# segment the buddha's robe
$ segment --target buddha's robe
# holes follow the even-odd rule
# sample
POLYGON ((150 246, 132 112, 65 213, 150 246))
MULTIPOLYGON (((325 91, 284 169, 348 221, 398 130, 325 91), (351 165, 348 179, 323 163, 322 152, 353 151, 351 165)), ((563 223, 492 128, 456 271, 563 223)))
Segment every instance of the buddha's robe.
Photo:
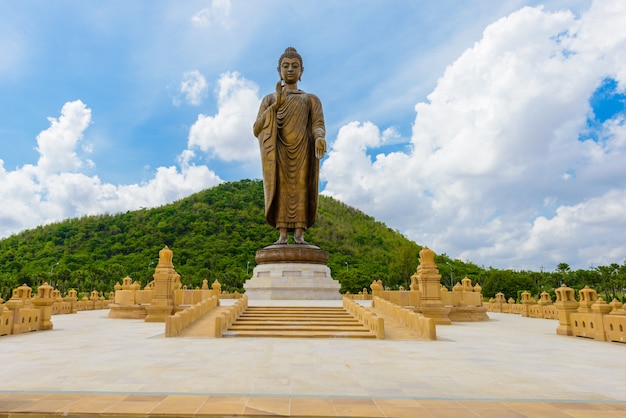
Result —
POLYGON ((285 228, 289 231, 299 228, 305 229, 313 225, 316 217, 318 194, 319 162, 315 155, 315 142, 317 138, 325 139, 325 128, 321 102, 316 96, 299 90, 287 90, 285 102, 276 109, 276 94, 268 94, 262 101, 254 127, 254 134, 258 138, 261 152, 265 199, 265 214, 267 222, 275 228, 285 228))

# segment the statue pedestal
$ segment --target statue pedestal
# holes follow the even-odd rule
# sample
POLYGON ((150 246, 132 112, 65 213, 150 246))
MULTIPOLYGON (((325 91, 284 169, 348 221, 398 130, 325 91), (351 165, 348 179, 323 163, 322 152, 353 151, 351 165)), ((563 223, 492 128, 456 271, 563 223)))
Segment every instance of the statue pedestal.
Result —
POLYGON ((129 305, 111 304, 109 307, 109 312, 107 316, 108 318, 123 319, 145 319, 147 315, 146 305, 129 305))
POLYGON ((326 265, 328 258, 327 252, 314 246, 293 244, 295 245, 273 245, 257 251, 256 257, 257 265, 253 271, 253 277, 245 282, 244 287, 246 296, 251 300, 341 300, 339 290, 341 286, 337 280, 332 279, 330 270, 326 265))
POLYGON ((147 314, 144 319, 145 322, 161 322, 165 323, 168 316, 172 314, 173 310, 173 305, 161 304, 154 304, 145 306, 147 314))

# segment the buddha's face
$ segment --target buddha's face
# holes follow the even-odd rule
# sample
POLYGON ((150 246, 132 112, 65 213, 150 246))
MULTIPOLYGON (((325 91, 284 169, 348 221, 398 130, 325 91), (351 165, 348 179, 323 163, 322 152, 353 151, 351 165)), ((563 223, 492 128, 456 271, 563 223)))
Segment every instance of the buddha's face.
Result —
POLYGON ((280 77, 284 80, 286 84, 296 84, 299 80, 303 71, 303 67, 300 65, 300 61, 296 58, 283 58, 280 65, 279 69, 280 77))

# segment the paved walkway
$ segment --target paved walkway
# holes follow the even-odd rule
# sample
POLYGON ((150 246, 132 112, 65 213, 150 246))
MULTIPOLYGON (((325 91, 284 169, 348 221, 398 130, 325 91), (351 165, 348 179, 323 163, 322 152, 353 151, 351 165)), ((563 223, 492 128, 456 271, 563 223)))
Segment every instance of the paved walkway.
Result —
MULTIPOLYGON (((0 338, 0 417, 42 413, 69 416, 210 416, 257 415, 394 417, 439 416, 526 417, 575 417, 626 416, 626 345, 555 335, 556 321, 490 313, 491 321, 437 326, 438 341, 389 341, 385 340, 236 338, 212 339, 190 338, 163 338, 164 324, 106 318, 107 311, 91 311, 53 317, 54 330, 0 338)), ((314 304, 330 306, 341 302, 323 301, 314 304)), ((268 305, 269 301, 251 301, 249 305, 268 305)))

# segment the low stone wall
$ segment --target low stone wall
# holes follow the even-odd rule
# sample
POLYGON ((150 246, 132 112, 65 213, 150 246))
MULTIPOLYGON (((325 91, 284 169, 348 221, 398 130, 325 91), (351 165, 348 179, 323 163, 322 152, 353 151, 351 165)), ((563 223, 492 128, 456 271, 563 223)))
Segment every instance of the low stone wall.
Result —
POLYGON ((174 291, 174 302, 176 311, 183 310, 190 306, 194 305, 212 297, 213 297, 212 290, 206 289, 179 289, 174 291))
POLYGON ((0 336, 54 329, 50 316, 54 315, 75 313, 80 310, 107 309, 110 301, 98 296, 98 292, 92 292, 92 298, 88 300, 85 296, 81 301, 77 301, 76 291, 72 288, 66 297, 61 297, 60 291, 45 283, 38 287, 36 296, 32 296, 32 288, 24 284, 14 289, 12 298, 4 304, 0 304, 0 336))
POLYGON ((444 286, 441 287, 441 298, 442 302, 445 306, 456 307, 482 307, 482 290, 481 286, 477 284, 473 286, 470 278, 465 277, 461 282, 454 285, 452 291, 450 291, 444 286))
POLYGON ((603 318, 603 325, 605 333, 605 337, 607 341, 620 342, 626 342, 626 315, 604 315, 603 318))
POLYGON ((571 314, 571 323, 573 336, 590 338, 602 341, 608 341, 626 343, 626 314, 603 314, 599 312, 593 312, 585 313, 577 312, 571 314))
POLYGON ((372 295, 367 293, 360 292, 357 294, 352 294, 348 292, 348 293, 343 294, 343 297, 347 298, 351 300, 372 300, 372 295))
POLYGON ((533 305, 529 305, 527 311, 527 315, 524 316, 535 318, 554 319, 558 319, 558 312, 557 308, 553 305, 542 305, 537 304, 533 305))
POLYGON ((372 306, 383 313, 390 316, 405 326, 419 334, 423 338, 430 340, 436 340, 436 321, 431 318, 427 318, 422 315, 410 310, 404 308, 379 297, 375 297, 372 306))
POLYGON ((214 296, 200 301, 193 305, 188 307, 183 310, 171 315, 166 318, 165 337, 174 337, 180 334, 185 329, 207 313, 216 308, 219 304, 219 299, 214 296))
POLYGON ((421 292, 417 291, 397 290, 399 291, 382 290, 379 292, 377 292, 376 297, 383 299, 396 305, 417 308, 421 308, 421 292))
POLYGON ((22 308, 15 311, 15 315, 13 319, 13 329, 12 333, 15 334, 25 333, 40 330, 41 326, 41 322, 42 316, 41 310, 36 308, 22 308))
POLYGON ((558 313, 557 308, 553 305, 525 304, 509 303, 505 303, 499 306, 495 303, 490 302, 487 306, 490 312, 506 313, 511 314, 517 314, 526 317, 549 319, 558 319, 558 313))
POLYGON ((502 293, 497 294, 495 299, 490 300, 488 305, 491 312, 497 312, 519 314, 526 317, 556 319, 560 322, 556 331, 558 335, 582 337, 595 339, 601 341, 626 342, 626 311, 623 307, 622 303, 615 299, 610 304, 598 296, 596 291, 587 286, 579 291, 580 300, 576 302, 574 289, 563 285, 556 289, 557 301, 553 304, 546 291, 541 294, 539 302, 535 302, 530 296, 529 292, 522 292, 522 303, 518 304, 511 298, 506 302, 502 293))
POLYGON ((362 324, 375 334, 377 339, 384 339, 384 319, 378 316, 349 298, 343 297, 342 299, 343 307, 362 324))
POLYGON ((7 309, 2 310, 3 306, 0 304, 0 336, 9 335, 12 333, 13 327, 13 319, 14 315, 13 312, 7 309))
POLYGON ((232 305, 226 308, 220 315, 215 318, 215 338, 221 338, 223 334, 243 312, 247 309, 248 305, 248 297, 244 295, 239 299, 232 305))
POLYGON ((42 324, 44 319, 42 309, 31 305, 12 310, 6 308, 1 311, 0 318, 0 336, 11 335, 43 330, 42 324))
MULTIPOLYGON (((110 303, 108 307, 110 311, 107 317, 117 319, 144 319, 148 315, 146 307, 151 305, 156 291, 152 288, 147 288, 142 290, 136 289, 116 289, 114 299, 116 303, 110 303)), ((205 300, 215 297, 217 292, 208 288, 208 285, 201 289, 177 289, 172 291, 173 313, 180 312, 205 300)), ((126 287, 132 286, 127 284, 126 287)), ((217 297, 218 303, 219 307, 219 300, 217 297)))
POLYGON ((241 299, 243 295, 244 294, 242 294, 238 292, 230 293, 226 292, 222 292, 219 296, 220 299, 241 299))
POLYGON ((70 302, 62 301, 56 301, 52 306, 52 315, 57 315, 68 314, 72 313, 71 310, 71 304, 70 302))
POLYGON ((85 297, 83 299, 76 302, 76 310, 79 311, 98 310, 109 309, 113 301, 109 300, 90 300, 85 297))
POLYGON ((542 292, 538 302, 531 298, 530 293, 526 291, 522 293, 522 303, 516 303, 513 298, 505 299, 503 294, 499 293, 486 304, 490 313, 491 312, 518 314, 524 317, 528 317, 550 319, 558 319, 558 310, 550 298, 548 292, 542 292))

